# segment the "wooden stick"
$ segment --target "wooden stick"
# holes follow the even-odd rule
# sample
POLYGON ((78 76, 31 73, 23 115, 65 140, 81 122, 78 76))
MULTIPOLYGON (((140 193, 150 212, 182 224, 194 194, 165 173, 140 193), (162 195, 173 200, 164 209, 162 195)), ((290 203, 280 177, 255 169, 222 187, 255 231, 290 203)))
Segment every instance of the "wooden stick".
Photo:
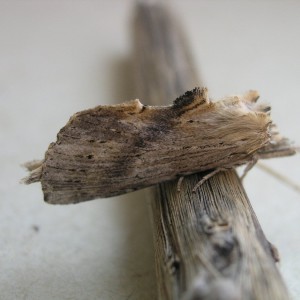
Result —
MULTIPOLYGON (((153 221, 159 299, 275 299, 288 299, 287 291, 274 262, 278 259, 277 251, 266 239, 236 172, 232 170, 217 174, 203 183, 196 193, 192 192, 193 188, 205 174, 196 174, 184 178, 178 193, 176 181, 161 184, 155 188, 151 202, 153 221)), ((184 37, 176 21, 165 7, 152 1, 139 3, 135 23, 135 54, 138 97, 148 104, 161 105, 166 98, 171 101, 187 90, 199 85, 184 37)))

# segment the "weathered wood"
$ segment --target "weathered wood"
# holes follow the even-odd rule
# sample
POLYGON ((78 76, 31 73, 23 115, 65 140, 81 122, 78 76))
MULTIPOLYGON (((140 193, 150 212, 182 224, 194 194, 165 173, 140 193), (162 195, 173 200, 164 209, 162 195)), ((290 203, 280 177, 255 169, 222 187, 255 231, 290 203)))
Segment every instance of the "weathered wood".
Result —
MULTIPOLYGON (((159 299, 265 299, 288 299, 288 293, 274 262, 277 258, 275 248, 269 244, 265 237, 241 183, 235 171, 231 170, 217 174, 204 183, 196 193, 192 193, 192 189, 204 174, 191 175, 184 178, 180 192, 177 191, 177 181, 160 184, 155 190, 151 201, 155 242, 156 265, 158 281, 159 299)), ((144 3, 138 5, 135 27, 135 53, 138 96, 150 104, 160 104, 167 99, 171 100, 186 90, 199 85, 186 44, 180 29, 164 6, 144 3)))

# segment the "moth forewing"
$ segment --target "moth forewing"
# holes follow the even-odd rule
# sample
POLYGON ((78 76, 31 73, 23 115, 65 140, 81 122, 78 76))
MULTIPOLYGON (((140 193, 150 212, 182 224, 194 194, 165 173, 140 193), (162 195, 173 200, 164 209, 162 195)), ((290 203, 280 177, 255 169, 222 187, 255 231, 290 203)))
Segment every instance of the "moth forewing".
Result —
POLYGON ((244 96, 237 96, 229 97, 217 102, 213 102, 208 99, 207 90, 197 88, 186 93, 174 101, 173 105, 164 107, 145 106, 137 100, 130 101, 122 104, 109 106, 100 106, 75 114, 57 136, 57 141, 49 146, 44 159, 38 170, 33 170, 26 182, 41 181, 45 202, 63 204, 80 202, 97 198, 109 197, 118 195, 146 187, 157 183, 174 179, 179 176, 207 170, 222 168, 231 168, 251 161, 255 153, 270 142, 270 127, 271 121, 269 113, 264 112, 263 106, 256 106, 257 94, 253 92, 244 96))

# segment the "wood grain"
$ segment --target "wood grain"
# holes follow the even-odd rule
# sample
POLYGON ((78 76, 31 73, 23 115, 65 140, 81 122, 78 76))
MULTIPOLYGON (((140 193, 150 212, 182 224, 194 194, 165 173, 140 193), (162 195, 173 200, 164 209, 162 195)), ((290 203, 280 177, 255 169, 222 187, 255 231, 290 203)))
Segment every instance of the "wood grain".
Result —
MULTIPOLYGON (((217 174, 205 182, 196 193, 191 193, 194 186, 204 174, 191 175, 183 179, 181 192, 177 192, 177 181, 160 184, 153 192, 151 201, 154 235, 159 299, 183 299, 188 300, 195 299, 259 299, 288 299, 288 294, 274 261, 278 259, 275 248, 266 239, 236 172, 232 170, 217 174)), ((135 25, 136 74, 139 97, 150 104, 165 104, 167 99, 172 100, 177 95, 199 84, 185 38, 176 20, 163 5, 146 1, 138 6, 135 25)))

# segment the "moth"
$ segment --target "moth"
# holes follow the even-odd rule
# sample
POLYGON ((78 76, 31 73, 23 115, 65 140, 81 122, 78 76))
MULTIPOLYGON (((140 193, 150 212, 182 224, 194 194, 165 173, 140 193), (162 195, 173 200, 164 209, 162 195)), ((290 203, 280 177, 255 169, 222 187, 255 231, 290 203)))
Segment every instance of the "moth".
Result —
POLYGON ((58 132, 56 143, 51 143, 43 160, 26 164, 31 174, 24 180, 26 184, 41 181, 45 201, 54 204, 66 204, 119 195, 194 173, 210 170, 214 172, 254 162, 258 159, 284 155, 292 155, 294 151, 285 139, 281 138, 271 120, 269 105, 257 104, 258 92, 251 91, 244 95, 228 97, 215 102, 209 99, 207 89, 195 88, 176 99, 171 106, 144 106, 138 99, 116 105, 100 106, 74 114, 66 125, 58 132))

